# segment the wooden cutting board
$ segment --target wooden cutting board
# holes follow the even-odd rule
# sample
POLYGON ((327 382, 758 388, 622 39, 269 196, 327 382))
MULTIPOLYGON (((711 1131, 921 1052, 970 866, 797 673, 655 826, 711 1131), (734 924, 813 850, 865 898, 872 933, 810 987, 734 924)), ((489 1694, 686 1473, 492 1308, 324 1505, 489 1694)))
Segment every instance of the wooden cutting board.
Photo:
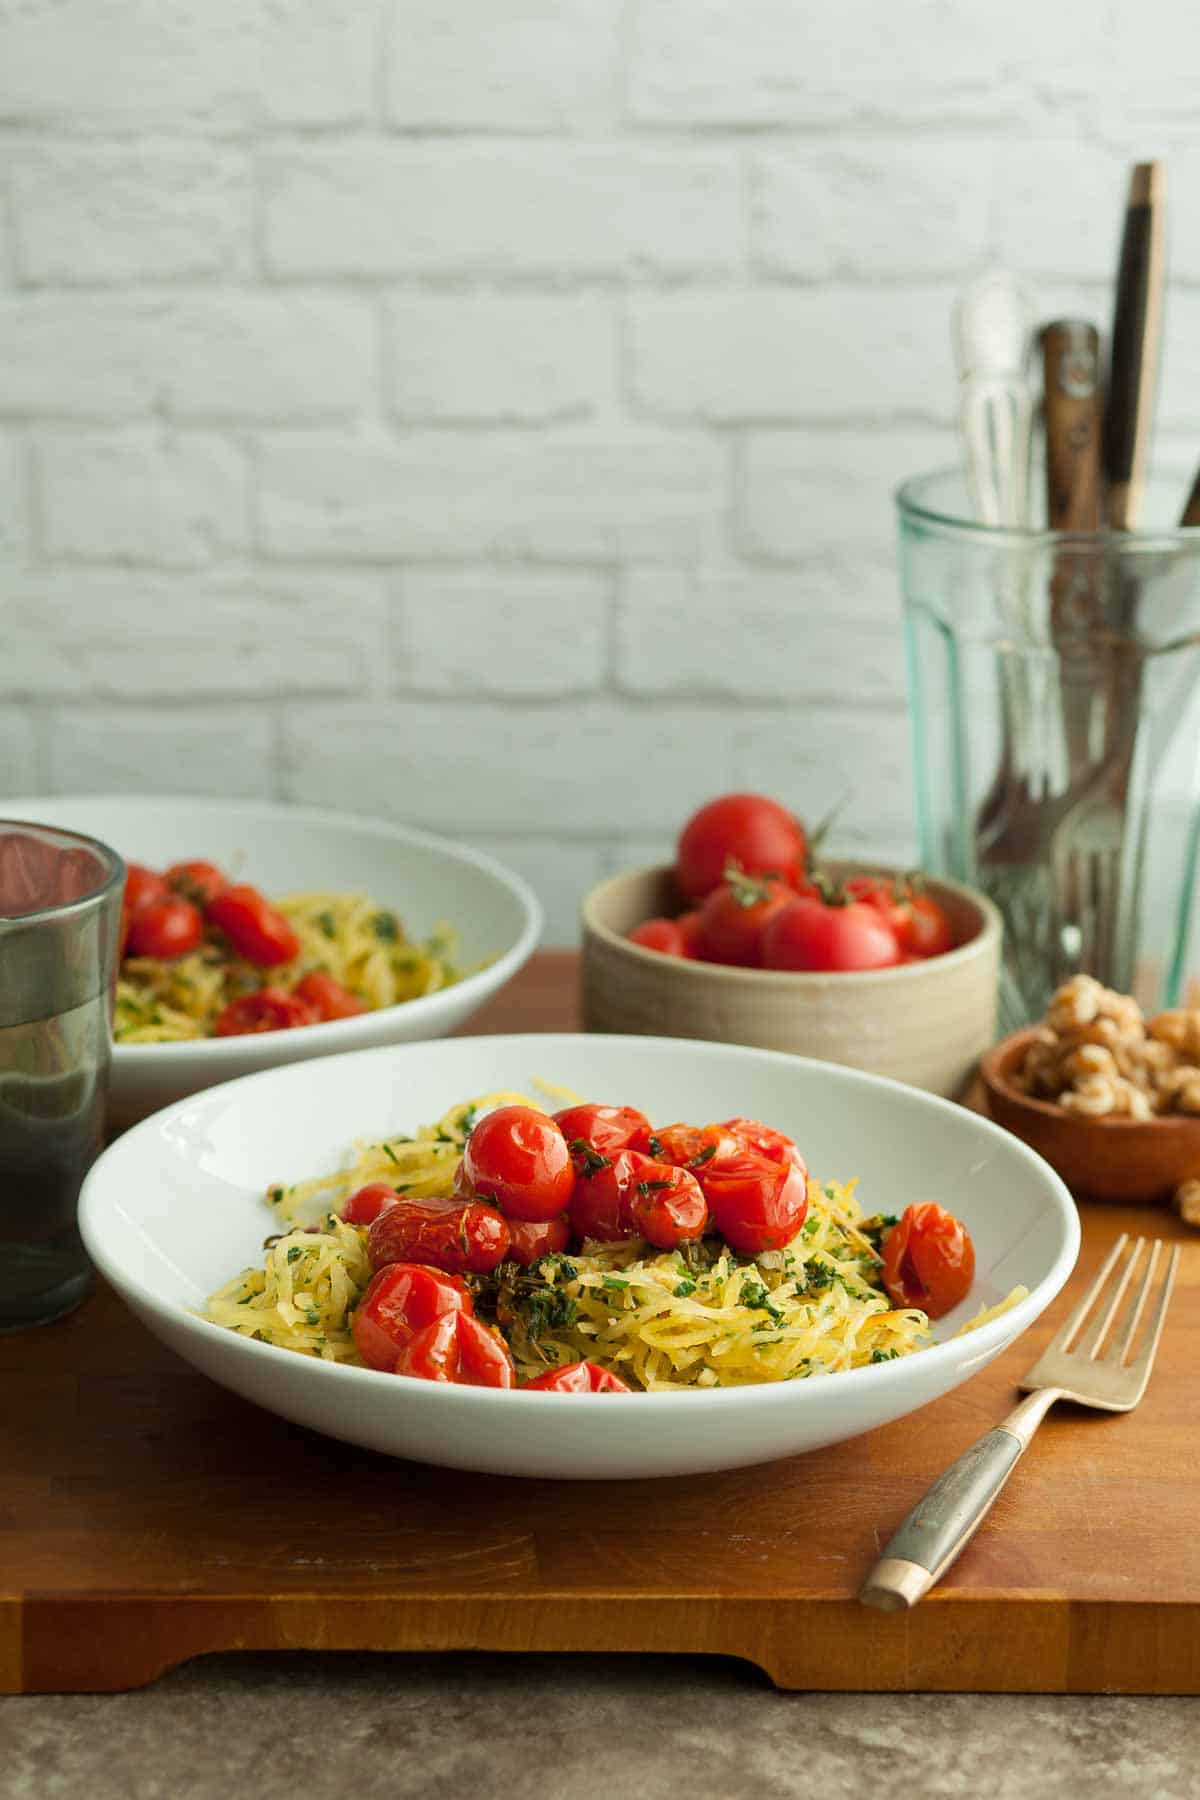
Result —
MULTIPOLYGON (((855 1591, 882 1542, 935 1475, 1012 1404, 1014 1381, 1068 1309, 1069 1294, 1007 1355, 942 1402, 859 1440, 775 1465, 677 1481, 607 1484, 519 1482, 402 1464, 304 1432, 221 1390, 165 1351, 103 1287, 67 1321, 0 1342, 0 1691, 112 1690, 137 1686, 197 1653, 234 1649, 514 1649, 714 1652, 751 1659, 784 1688, 1200 1693, 1200 1234, 1188 1241, 1156 1373, 1140 1410, 1122 1419, 1056 1409, 986 1524, 942 1587, 909 1615, 886 1615, 858 1606, 855 1591)), ((569 955, 541 955, 474 1026, 486 1031, 574 1026, 576 965, 569 955)), ((1077 1288, 1121 1228, 1181 1233, 1165 1212, 1088 1207, 1077 1288)))

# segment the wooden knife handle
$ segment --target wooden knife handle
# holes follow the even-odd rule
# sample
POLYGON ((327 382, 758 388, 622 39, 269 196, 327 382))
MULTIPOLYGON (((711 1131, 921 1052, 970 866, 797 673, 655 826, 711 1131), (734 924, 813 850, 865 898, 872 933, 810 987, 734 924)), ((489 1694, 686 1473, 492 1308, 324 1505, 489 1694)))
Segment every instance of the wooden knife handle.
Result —
POLYGON ((1089 322, 1067 318, 1047 325, 1042 334, 1046 447, 1046 497, 1048 529, 1067 531, 1095 531, 1101 525, 1101 414, 1098 330, 1089 322))
POLYGON ((1163 295, 1163 226, 1165 199, 1165 170, 1161 163, 1136 164, 1132 172, 1120 254, 1112 335, 1111 363, 1102 444, 1102 459, 1110 524, 1116 529, 1132 529, 1138 520, 1142 499, 1157 378, 1163 295))

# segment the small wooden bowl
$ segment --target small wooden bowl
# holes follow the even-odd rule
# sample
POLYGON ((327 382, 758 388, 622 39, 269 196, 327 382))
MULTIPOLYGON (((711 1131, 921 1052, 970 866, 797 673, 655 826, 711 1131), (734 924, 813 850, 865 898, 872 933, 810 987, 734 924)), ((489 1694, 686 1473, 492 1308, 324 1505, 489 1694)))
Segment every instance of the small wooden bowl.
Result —
POLYGON ((981 1059, 980 1072, 991 1118, 1023 1140, 1049 1162, 1070 1189, 1079 1196, 1105 1201, 1150 1202, 1168 1199, 1183 1180, 1200 1175, 1200 1117, 1168 1116, 1147 1120, 1102 1117, 1091 1120, 1065 1111, 1054 1103, 1029 1096, 1016 1087, 1012 1079, 1037 1033, 1032 1027, 1003 1038, 981 1059))
MULTIPOLYGON (((959 947, 933 959, 886 969, 830 974, 752 969, 672 958, 629 942, 627 931, 654 914, 675 914, 683 907, 670 866, 621 873, 593 889, 583 901, 583 1013, 585 1030, 706 1039, 796 1053, 882 1074, 948 1097, 959 1095, 995 1034, 1001 922, 995 907, 981 894, 948 880, 929 880, 929 891, 947 911, 959 947)), ((863 864, 830 863, 834 877, 864 872, 863 864)))

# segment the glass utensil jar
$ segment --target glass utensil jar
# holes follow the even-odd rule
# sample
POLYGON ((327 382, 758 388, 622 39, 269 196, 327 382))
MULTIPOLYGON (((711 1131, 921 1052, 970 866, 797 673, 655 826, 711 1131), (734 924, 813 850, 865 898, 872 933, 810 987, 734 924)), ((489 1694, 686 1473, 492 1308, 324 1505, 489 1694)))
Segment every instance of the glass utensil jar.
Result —
POLYGON ((77 1226, 77 1200, 82 1179, 101 1148, 110 1059, 111 1019, 125 869, 119 856, 102 843, 62 830, 0 819, 0 1333, 47 1322, 74 1307, 87 1291, 91 1275, 77 1226))
POLYGON ((905 482, 897 495, 921 867, 979 886, 998 904, 1006 925, 1000 1013, 1007 1030, 1040 1016, 1056 984, 1082 969, 1155 1009, 1184 1001, 1200 836, 1200 530, 1153 526, 1179 510, 1191 476, 1149 484, 1145 531, 1083 534, 987 527, 973 521, 962 475, 943 470, 905 482))

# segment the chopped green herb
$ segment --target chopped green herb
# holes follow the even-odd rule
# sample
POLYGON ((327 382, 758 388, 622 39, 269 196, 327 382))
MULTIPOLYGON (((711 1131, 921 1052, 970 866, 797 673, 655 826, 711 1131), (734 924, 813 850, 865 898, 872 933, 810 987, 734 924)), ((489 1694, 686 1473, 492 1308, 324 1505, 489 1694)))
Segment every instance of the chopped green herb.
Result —
POLYGON ((612 1166, 611 1160, 598 1152, 583 1137, 578 1137, 568 1142, 568 1148, 574 1158, 578 1159, 580 1166, 580 1173, 586 1176, 592 1176, 601 1170, 612 1166))
POLYGON ((816 1234, 820 1227, 820 1219, 815 1215, 806 1221, 802 1229, 802 1234, 806 1237, 810 1237, 816 1234))
POLYGON ((269 1199, 272 1204, 278 1204, 283 1200, 285 1189, 278 1186, 269 1189, 269 1199))
POLYGON ((611 1275, 605 1275, 602 1280, 602 1285, 605 1289, 620 1290, 627 1290, 631 1285, 628 1280, 611 1275))
POLYGON ((663 1147, 659 1138, 655 1134, 651 1133, 648 1139, 648 1150, 650 1155, 656 1157, 661 1156, 663 1147))
POLYGON ((889 1350, 873 1349, 871 1355, 871 1363, 882 1363, 899 1358, 900 1352, 894 1349, 889 1350))
POLYGON ((714 1144, 710 1144, 691 1159, 687 1166, 691 1168, 702 1166, 712 1159, 718 1147, 714 1144))
POLYGON ((696 1291, 697 1283, 690 1279, 683 1279, 672 1291, 674 1297, 687 1298, 696 1291))
POLYGON ((400 1160, 395 1154, 388 1142, 384 1142, 382 1146, 384 1152, 391 1161, 398 1166, 402 1166, 400 1160))
POLYGON ((399 922, 394 913, 381 911, 372 916, 371 926, 374 933, 379 940, 386 942, 396 942, 400 935, 399 922))
POLYGON ((328 940, 335 940, 337 933, 336 921, 332 912, 325 910, 318 914, 316 918, 316 924, 328 940))
POLYGON ((290 1265, 303 1255, 303 1249, 299 1246, 291 1246, 287 1252, 287 1261, 290 1265))
POLYGON ((785 1315, 774 1305, 766 1288, 760 1283, 743 1281, 741 1289, 741 1300, 744 1305, 752 1309, 760 1309, 766 1311, 771 1321, 780 1326, 785 1322, 785 1315))
POLYGON ((669 1180, 640 1181, 636 1185, 636 1191, 644 1197, 654 1192, 668 1189, 674 1184, 669 1180))

